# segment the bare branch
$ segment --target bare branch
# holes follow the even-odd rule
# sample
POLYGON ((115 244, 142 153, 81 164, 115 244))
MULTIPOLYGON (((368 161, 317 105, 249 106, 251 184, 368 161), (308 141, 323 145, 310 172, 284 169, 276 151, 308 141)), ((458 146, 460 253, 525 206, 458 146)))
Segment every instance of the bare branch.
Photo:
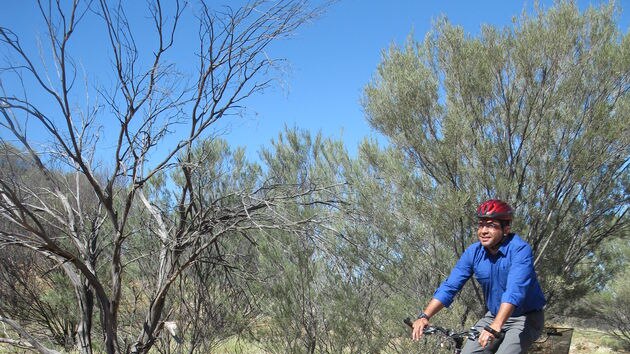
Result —
MULTIPOLYGON (((49 349, 45 347, 36 339, 32 336, 23 328, 16 322, 10 319, 0 315, 0 322, 6 323, 26 341, 32 348, 42 354, 61 354, 54 350, 49 349)), ((25 348, 25 345, 20 341, 14 341, 16 346, 25 348)), ((7 339, 3 342, 10 342, 10 339, 7 339)))

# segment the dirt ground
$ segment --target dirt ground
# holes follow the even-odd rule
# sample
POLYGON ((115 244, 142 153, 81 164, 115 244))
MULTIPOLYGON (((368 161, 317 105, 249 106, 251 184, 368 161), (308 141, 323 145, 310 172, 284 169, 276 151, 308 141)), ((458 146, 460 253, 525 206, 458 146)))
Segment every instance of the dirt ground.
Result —
POLYGON ((581 337, 583 338, 576 338, 572 341, 570 350, 568 354, 599 354, 616 353, 620 353, 629 354, 630 352, 624 350, 618 349, 616 350, 604 344, 594 342, 594 341, 581 337))
POLYGON ((557 326, 552 328, 546 328, 547 334, 545 332, 530 351, 533 354, 596 354, 617 353, 630 354, 630 352, 620 349, 620 344, 615 338, 603 331, 585 328, 564 326, 560 327, 557 326))

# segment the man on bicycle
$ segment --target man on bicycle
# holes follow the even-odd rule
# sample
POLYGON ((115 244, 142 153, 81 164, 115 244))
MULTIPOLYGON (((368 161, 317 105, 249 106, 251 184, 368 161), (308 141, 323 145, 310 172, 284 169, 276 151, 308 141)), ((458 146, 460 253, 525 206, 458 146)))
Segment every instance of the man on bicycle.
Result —
POLYGON ((438 287, 429 303, 413 324, 412 338, 417 341, 422 335, 424 329, 429 323, 430 318, 443 308, 451 305, 455 296, 473 274, 483 290, 487 312, 474 326, 481 332, 478 341, 467 341, 462 353, 492 353, 503 354, 524 353, 540 335, 544 324, 543 308, 546 302, 534 269, 531 246, 516 234, 509 232, 513 211, 509 204, 493 198, 480 204, 476 213, 478 219, 477 232, 478 241, 467 248, 445 281, 438 287), (504 331, 504 336, 498 335, 504 331))

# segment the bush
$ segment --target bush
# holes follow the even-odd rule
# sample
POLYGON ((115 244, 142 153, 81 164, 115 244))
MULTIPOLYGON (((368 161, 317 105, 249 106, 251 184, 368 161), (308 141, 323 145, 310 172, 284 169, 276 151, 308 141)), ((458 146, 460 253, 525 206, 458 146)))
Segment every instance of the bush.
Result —
POLYGON ((625 349, 630 349, 630 268, 628 268, 614 279, 604 290, 589 297, 587 301, 595 312, 595 316, 611 327, 609 331, 614 336, 620 340, 625 349))

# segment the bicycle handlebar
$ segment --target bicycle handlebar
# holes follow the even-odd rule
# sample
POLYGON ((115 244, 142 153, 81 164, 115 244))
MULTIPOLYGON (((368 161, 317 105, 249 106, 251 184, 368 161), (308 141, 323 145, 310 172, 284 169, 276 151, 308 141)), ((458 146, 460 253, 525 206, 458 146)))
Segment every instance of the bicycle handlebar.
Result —
MULTIPOLYGON (((480 332, 476 329, 474 327, 467 331, 461 332, 456 332, 452 330, 445 328, 437 326, 428 326, 423 329, 423 334, 434 334, 438 333, 451 338, 455 340, 467 338, 473 341, 479 339, 480 332)), ((491 331, 485 328, 483 328, 493 334, 494 338, 500 339, 504 336, 504 332, 491 331)), ((409 317, 405 318, 403 322, 409 326, 409 327, 413 328, 413 323, 409 317)))

